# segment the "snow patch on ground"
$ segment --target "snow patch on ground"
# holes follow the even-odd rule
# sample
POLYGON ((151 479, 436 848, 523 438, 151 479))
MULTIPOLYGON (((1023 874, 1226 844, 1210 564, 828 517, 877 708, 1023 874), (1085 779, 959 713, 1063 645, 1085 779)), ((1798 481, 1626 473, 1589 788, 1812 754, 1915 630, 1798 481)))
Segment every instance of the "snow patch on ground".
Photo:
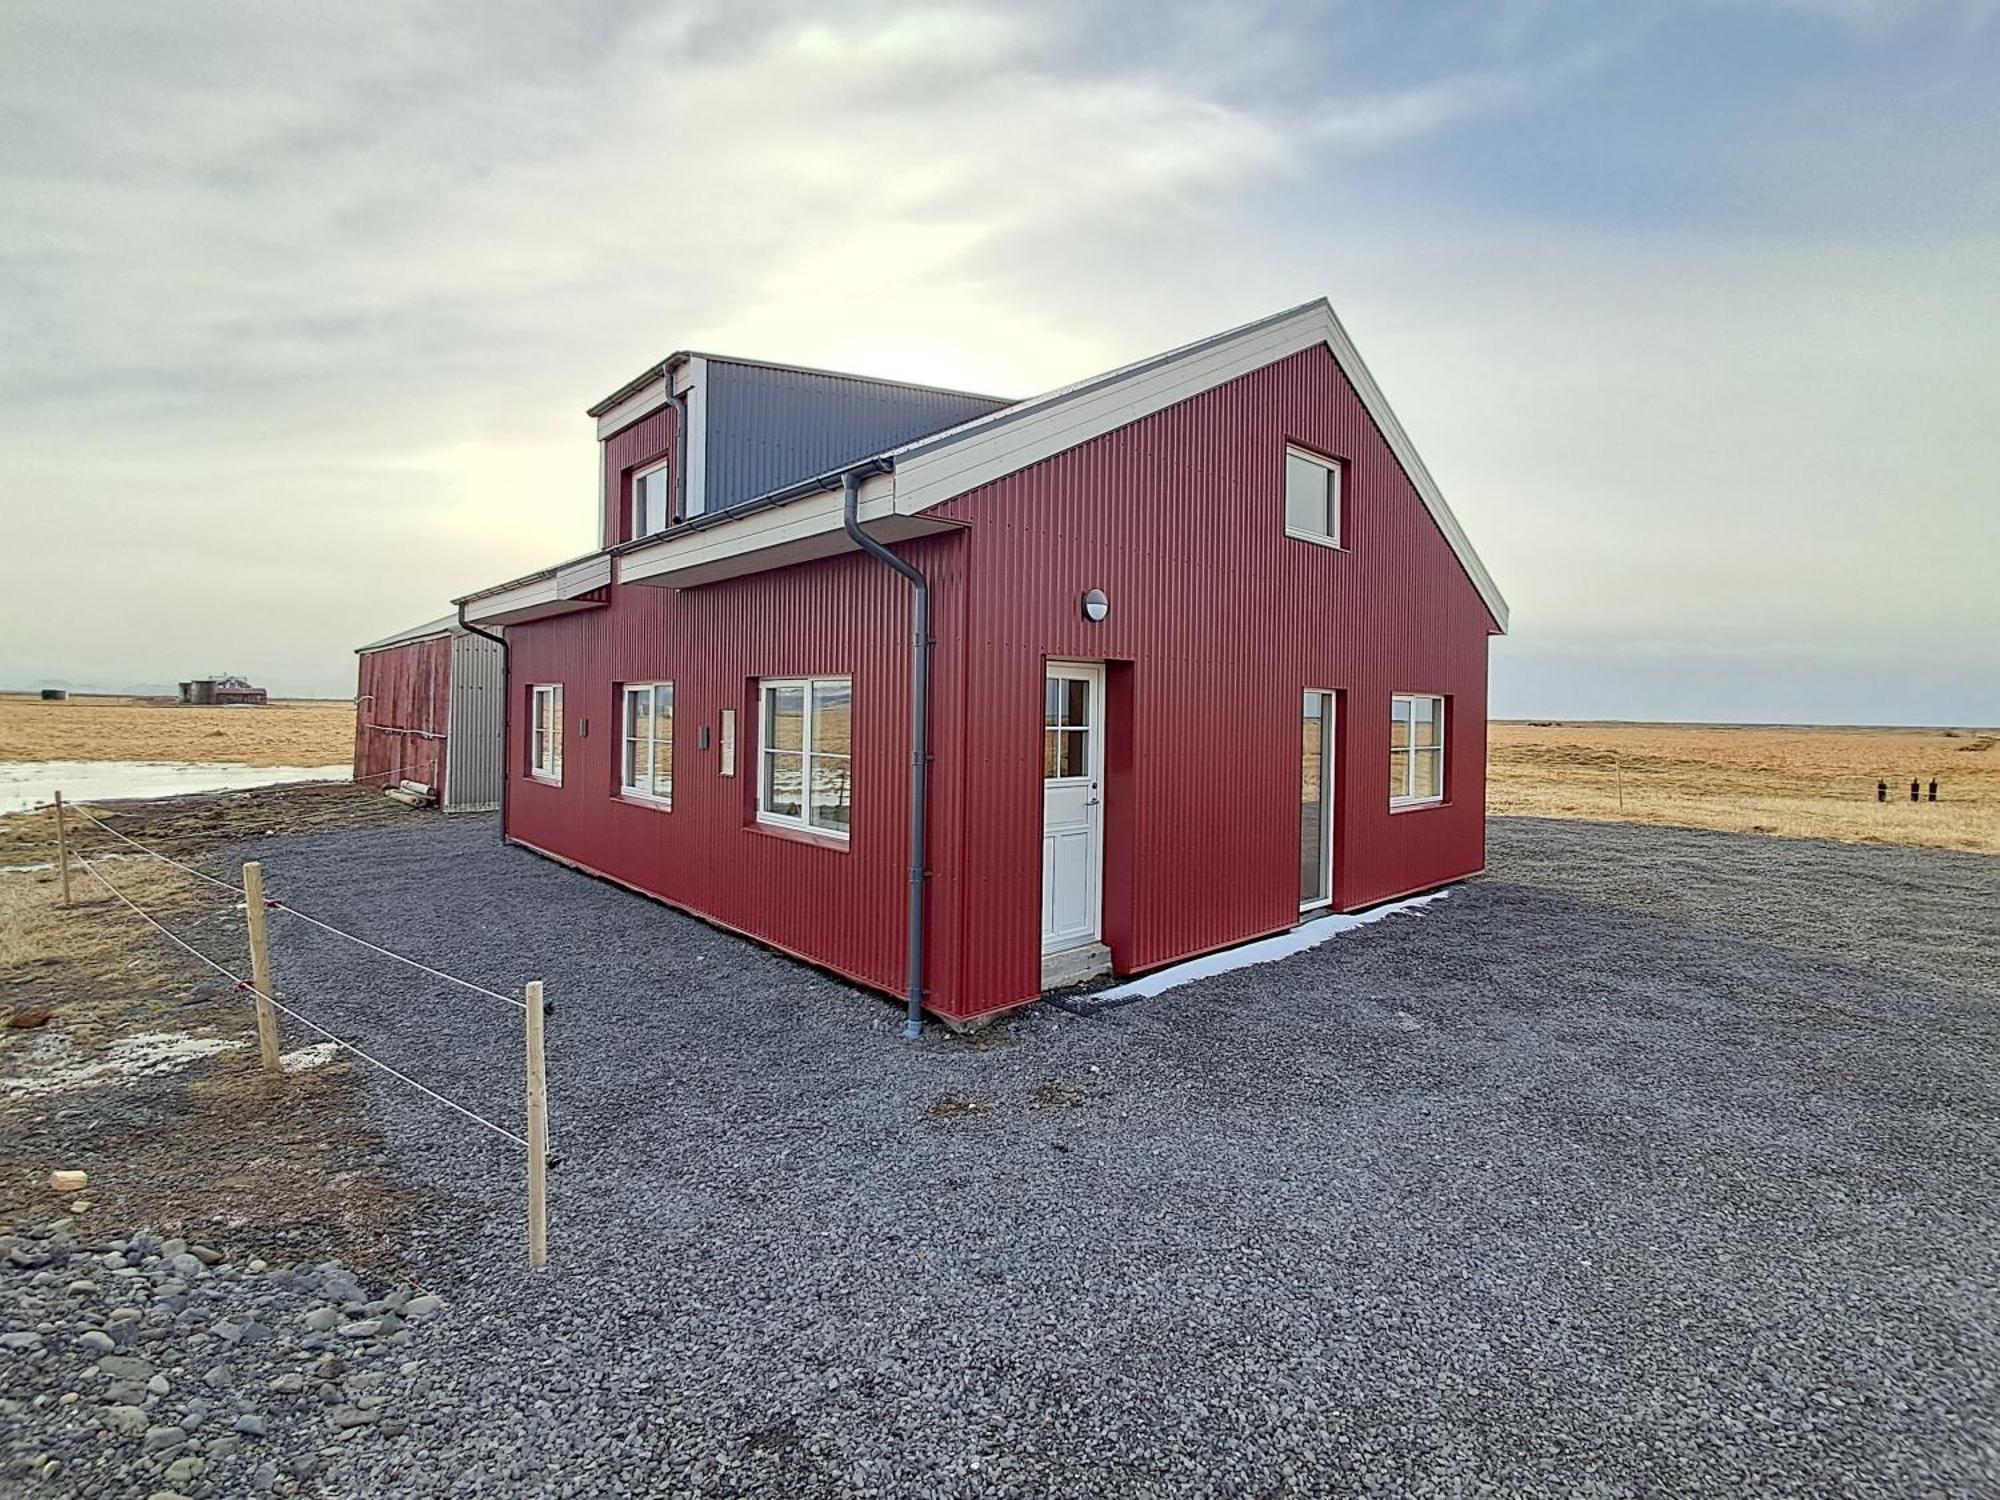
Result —
POLYGON ((280 1062, 283 1071, 289 1074, 307 1072, 331 1062, 338 1054, 339 1048, 335 1043, 327 1042, 299 1048, 281 1055, 280 1062))
POLYGON ((1335 914, 1308 920, 1290 931, 1163 969, 1091 995, 1090 1003, 1147 998, 1194 981, 1256 965, 1279 961, 1318 946, 1343 933, 1403 913, 1415 911, 1450 894, 1450 888, 1379 906, 1358 914, 1335 914))
POLYGON ((116 1078, 164 1074, 178 1071, 201 1059, 243 1047, 242 1041, 215 1037, 195 1037, 173 1032, 153 1032, 120 1038, 110 1043, 101 1059, 79 1059, 71 1042, 59 1033, 43 1033, 16 1065, 17 1075, 0 1080, 0 1087, 10 1096, 33 1096, 61 1092, 116 1078))

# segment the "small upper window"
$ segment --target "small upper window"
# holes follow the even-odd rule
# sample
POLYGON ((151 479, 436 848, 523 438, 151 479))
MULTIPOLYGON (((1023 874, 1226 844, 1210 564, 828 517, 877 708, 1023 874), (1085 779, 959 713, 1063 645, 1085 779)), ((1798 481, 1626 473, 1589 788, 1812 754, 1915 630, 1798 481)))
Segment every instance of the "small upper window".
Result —
POLYGON ((1338 546, 1341 542, 1342 467, 1339 462, 1288 445, 1285 457, 1285 524, 1288 535, 1338 546))
POLYGON ((663 461, 635 472, 631 482, 631 534, 634 539, 663 532, 669 523, 671 504, 670 468, 667 462, 663 461))
POLYGON ((846 838, 851 823, 851 682, 846 679, 768 680, 761 684, 758 820, 846 838))
POLYGON ((534 778, 559 783, 562 779, 562 713, 563 689, 561 685, 538 685, 531 688, 530 757, 530 773, 534 778))
POLYGON ((673 683, 627 684, 622 693, 622 742, 620 791, 626 796, 645 799, 670 806, 672 797, 673 706, 673 683))
POLYGON ((1396 695, 1392 699, 1390 771, 1390 803, 1394 806, 1441 802, 1444 792, 1444 751, 1445 699, 1438 695, 1396 695))

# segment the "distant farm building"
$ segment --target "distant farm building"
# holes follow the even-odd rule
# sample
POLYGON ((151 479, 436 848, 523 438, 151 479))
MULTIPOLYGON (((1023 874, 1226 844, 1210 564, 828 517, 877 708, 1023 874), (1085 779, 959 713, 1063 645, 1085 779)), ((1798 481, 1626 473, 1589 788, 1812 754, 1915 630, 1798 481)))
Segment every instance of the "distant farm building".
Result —
POLYGON ((387 788, 407 781, 430 788, 446 812, 490 811, 500 807, 504 711, 503 656, 498 642, 467 631, 449 616, 359 647, 354 778, 357 783, 387 788))
POLYGON ((267 689, 254 686, 240 676, 224 675, 208 679, 179 682, 179 700, 182 704, 224 706, 268 704, 267 689))

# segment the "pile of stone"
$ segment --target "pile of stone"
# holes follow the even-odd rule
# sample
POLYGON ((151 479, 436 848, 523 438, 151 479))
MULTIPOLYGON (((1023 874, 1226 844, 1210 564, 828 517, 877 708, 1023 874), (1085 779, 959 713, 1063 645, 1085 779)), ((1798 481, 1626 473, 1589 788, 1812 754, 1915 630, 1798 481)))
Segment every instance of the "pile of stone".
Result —
POLYGON ((0 1239, 0 1492, 93 1497, 315 1493, 314 1479, 356 1439, 394 1442, 410 1430, 394 1398, 426 1383, 409 1347, 413 1323, 440 1311, 440 1298, 410 1289, 369 1289, 360 1274, 335 1262, 279 1268, 253 1258, 237 1265, 211 1246, 144 1232, 110 1240, 86 1237, 67 1219, 0 1239))

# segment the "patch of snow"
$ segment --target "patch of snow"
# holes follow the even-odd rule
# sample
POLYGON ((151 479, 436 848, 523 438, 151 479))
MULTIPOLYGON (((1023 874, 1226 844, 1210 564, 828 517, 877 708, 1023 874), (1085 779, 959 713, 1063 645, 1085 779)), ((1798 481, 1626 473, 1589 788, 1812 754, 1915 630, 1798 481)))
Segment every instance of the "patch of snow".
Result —
POLYGON ((92 1060, 78 1059, 73 1044, 62 1034, 43 1032, 19 1060, 20 1074, 0 1080, 0 1089, 15 1097, 57 1093, 120 1077, 147 1076, 178 1071, 203 1058, 244 1047, 244 1042, 227 1038, 190 1036, 171 1032, 144 1033, 117 1039, 107 1047, 104 1057, 92 1060))
POLYGON ((285 1073, 299 1073, 313 1070, 333 1060, 338 1055, 339 1049, 336 1044, 329 1042, 302 1047, 281 1055, 280 1064, 285 1073))
POLYGON ((1403 913, 1415 911, 1450 894, 1450 888, 1379 906, 1355 915, 1334 914, 1307 920, 1290 931, 1201 957, 1154 972, 1089 996, 1092 1002, 1147 998, 1194 981, 1252 966, 1279 961, 1318 946, 1343 933, 1403 913))

